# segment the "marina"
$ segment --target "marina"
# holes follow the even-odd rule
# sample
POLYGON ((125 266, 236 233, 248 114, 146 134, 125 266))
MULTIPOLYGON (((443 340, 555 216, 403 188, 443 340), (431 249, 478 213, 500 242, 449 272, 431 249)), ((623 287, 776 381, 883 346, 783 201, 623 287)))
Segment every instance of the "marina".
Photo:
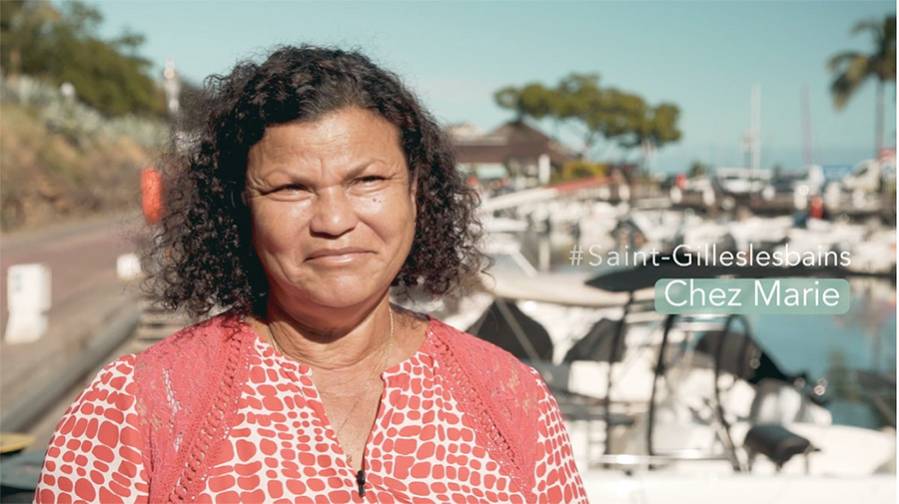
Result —
POLYGON ((756 502, 761 492, 776 501, 834 502, 833 488, 854 488, 855 498, 886 503, 895 497, 895 235, 886 222, 812 221, 799 225, 796 216, 754 216, 738 208, 692 213, 655 201, 648 211, 641 202, 592 200, 576 193, 541 203, 521 202, 487 223, 504 223, 486 236, 486 249, 492 251, 493 269, 483 276, 480 291, 451 306, 427 306, 450 322, 499 345, 540 370, 557 397, 568 422, 578 463, 596 502, 675 502, 673 494, 698 502, 716 502, 726 494, 728 502, 756 502), (843 314, 809 315, 762 313, 738 315, 740 308, 727 305, 727 293, 717 294, 724 305, 718 314, 666 315, 653 308, 655 281, 669 276, 687 282, 726 277, 766 283, 767 290, 752 292, 764 304, 779 303, 795 307, 834 304, 839 293, 845 297, 843 314), (872 236, 884 252, 874 265, 854 261, 855 243, 871 243, 872 236), (817 288, 829 278, 846 279, 843 292, 817 288), (803 278, 807 288, 789 290, 780 278, 803 278), (587 251, 581 263, 571 254, 577 247, 587 251), (511 222, 540 223, 544 225, 510 226, 511 222))
POLYGON ((435 4, 235 2, 220 10, 201 2, 179 5, 177 15, 153 3, 21 1, 3 3, 0 88, 3 164, 0 343, 0 502, 522 502, 628 504, 884 504, 897 502, 897 237, 895 87, 895 5, 884 1, 795 3, 522 2, 435 4))

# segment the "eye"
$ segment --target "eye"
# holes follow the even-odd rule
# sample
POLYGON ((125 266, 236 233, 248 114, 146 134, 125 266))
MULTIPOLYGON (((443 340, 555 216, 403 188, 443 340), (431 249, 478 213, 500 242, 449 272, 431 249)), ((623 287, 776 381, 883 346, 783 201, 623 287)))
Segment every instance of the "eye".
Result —
POLYGON ((303 191, 307 190, 307 187, 301 184, 285 184, 274 189, 272 192, 288 192, 303 191))
POLYGON ((368 175, 370 176, 365 176, 355 179, 356 182, 369 185, 386 179, 384 177, 376 175, 368 175))

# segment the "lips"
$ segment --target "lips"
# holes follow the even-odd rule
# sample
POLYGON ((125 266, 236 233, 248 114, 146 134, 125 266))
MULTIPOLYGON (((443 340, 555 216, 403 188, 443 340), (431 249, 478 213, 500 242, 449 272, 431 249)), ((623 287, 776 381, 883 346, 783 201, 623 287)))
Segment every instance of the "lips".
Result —
POLYGON ((354 247, 344 247, 346 248, 328 249, 321 249, 314 251, 307 256, 306 260, 310 260, 328 258, 335 260, 343 258, 350 258, 355 255, 370 253, 371 251, 365 249, 354 247))

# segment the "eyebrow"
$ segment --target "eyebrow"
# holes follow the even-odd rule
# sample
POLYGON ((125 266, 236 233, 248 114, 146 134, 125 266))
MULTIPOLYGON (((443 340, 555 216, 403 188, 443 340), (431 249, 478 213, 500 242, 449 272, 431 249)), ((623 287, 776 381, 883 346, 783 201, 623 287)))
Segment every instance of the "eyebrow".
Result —
POLYGON ((379 161, 387 165, 387 162, 380 159, 372 158, 361 163, 357 165, 353 168, 349 170, 347 174, 347 178, 351 178, 357 176, 367 168, 373 164, 379 161))
MULTIPOLYGON (((390 164, 385 160, 377 158, 372 158, 359 163, 347 172, 344 178, 349 179, 357 176, 370 166, 380 161, 386 165, 390 164)), ((281 173, 291 177, 296 177, 300 179, 305 179, 307 178, 291 171, 289 167, 285 165, 279 167, 262 176, 265 178, 281 173)))

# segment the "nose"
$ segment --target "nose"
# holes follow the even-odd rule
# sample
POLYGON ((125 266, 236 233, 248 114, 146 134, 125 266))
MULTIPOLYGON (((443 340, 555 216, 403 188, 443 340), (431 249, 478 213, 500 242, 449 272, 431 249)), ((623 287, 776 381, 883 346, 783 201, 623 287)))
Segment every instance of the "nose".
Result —
POLYGON ((314 210, 310 225, 310 229, 313 234, 320 234, 334 236, 340 236, 353 229, 358 221, 358 217, 350 199, 340 187, 332 187, 318 192, 314 206, 314 210))

